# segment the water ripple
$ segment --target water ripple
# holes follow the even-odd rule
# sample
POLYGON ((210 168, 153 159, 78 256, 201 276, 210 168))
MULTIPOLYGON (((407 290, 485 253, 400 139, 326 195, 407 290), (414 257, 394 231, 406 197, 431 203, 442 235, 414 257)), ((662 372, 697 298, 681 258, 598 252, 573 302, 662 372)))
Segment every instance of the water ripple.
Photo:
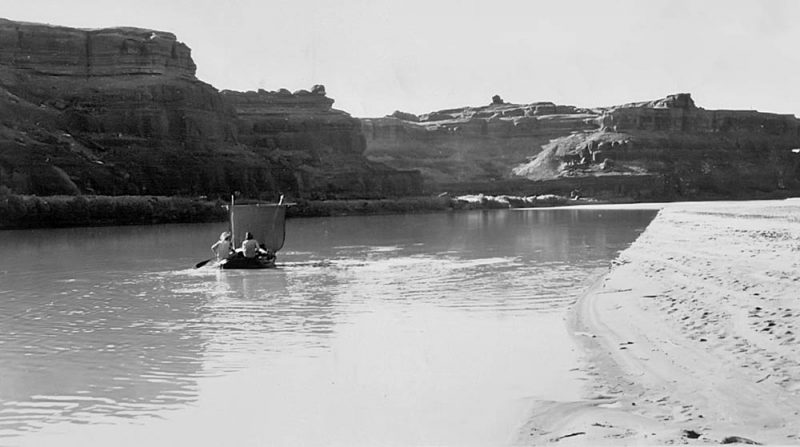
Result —
MULTIPOLYGON (((211 268, 184 268, 207 256, 207 227, 168 227, 53 231, 16 238, 0 232, 2 250, 19 254, 12 259, 0 259, 0 439, 39 431, 56 424, 105 424, 120 419, 159 418, 201 400, 204 381, 257 367, 259 372, 283 380, 314 372, 296 364, 325 368, 325 359, 366 346, 366 340, 379 340, 388 334, 418 337, 420 343, 430 341, 418 334, 441 324, 449 335, 448 319, 504 330, 498 321, 517 321, 538 313, 562 310, 574 302, 591 270, 604 266, 635 234, 628 228, 624 238, 611 229, 584 228, 560 222, 548 226, 528 215, 494 213, 453 216, 411 216, 399 224, 388 218, 306 221, 303 235, 287 243, 291 250, 281 252, 277 269, 266 271, 223 271, 211 268), (184 253, 188 246, 201 247, 200 257, 184 253), (79 251, 85 254, 77 264, 74 254, 79 251)), ((440 354, 446 358, 451 344, 459 340, 448 340, 440 354)), ((411 349, 398 340, 397 348, 411 349)))

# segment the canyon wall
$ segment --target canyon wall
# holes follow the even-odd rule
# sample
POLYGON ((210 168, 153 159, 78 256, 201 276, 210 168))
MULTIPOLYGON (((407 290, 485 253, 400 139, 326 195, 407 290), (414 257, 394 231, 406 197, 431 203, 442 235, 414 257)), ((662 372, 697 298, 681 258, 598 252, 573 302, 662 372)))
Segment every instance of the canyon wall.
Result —
POLYGON ((285 181, 295 184, 301 196, 314 198, 343 197, 353 191, 358 191, 362 197, 372 196, 377 197, 422 194, 422 178, 419 172, 393 169, 377 162, 367 160, 364 154, 366 145, 359 121, 343 111, 332 109, 333 100, 327 97, 323 86, 317 85, 310 91, 303 90, 293 93, 286 90, 249 92, 222 91, 222 97, 232 108, 237 118, 238 141, 273 161, 291 168, 280 171, 279 175, 285 181))
POLYGON ((800 153, 800 120, 793 116, 750 111, 708 110, 697 107, 689 94, 683 93, 652 101, 591 109, 555 105, 551 103, 509 104, 496 97, 490 105, 447 110, 419 116, 401 112, 382 118, 361 120, 367 140, 367 156, 393 167, 422 171, 428 190, 458 192, 533 193, 548 192, 586 194, 609 197, 628 197, 641 200, 782 196, 800 193, 800 153))
POLYGON ((369 159, 382 162, 398 169, 412 169, 421 171, 427 184, 432 187, 437 184, 501 180, 510 177, 510 168, 526 161, 540 146, 573 130, 587 130, 595 128, 596 116, 589 111, 547 103, 520 105, 499 102, 483 107, 468 107, 440 111, 419 116, 398 112, 386 117, 362 119, 362 127, 367 143, 366 154, 369 159))
POLYGON ((551 103, 510 104, 495 96, 488 105, 443 110, 418 116, 400 111, 383 118, 356 119, 334 108, 322 85, 299 91, 221 91, 197 79, 190 49, 169 32, 131 28, 87 30, 0 20, 0 191, 24 194, 152 194, 225 197, 236 190, 249 197, 274 198, 283 193, 296 198, 372 198, 444 192, 555 192, 629 197, 643 200, 800 194, 800 144, 800 122, 795 116, 732 110, 707 110, 697 107, 689 94, 671 95, 654 101, 585 109, 551 103))
POLYGON ((421 191, 421 178, 417 172, 401 172, 363 157, 364 141, 358 120, 332 108, 333 100, 327 97, 322 86, 296 92, 221 92, 196 78, 190 49, 170 33, 134 28, 87 30, 0 20, 0 187, 16 193, 51 194, 152 194, 226 196, 236 190, 249 197, 273 198, 282 192, 297 198, 366 197, 415 194, 421 191))

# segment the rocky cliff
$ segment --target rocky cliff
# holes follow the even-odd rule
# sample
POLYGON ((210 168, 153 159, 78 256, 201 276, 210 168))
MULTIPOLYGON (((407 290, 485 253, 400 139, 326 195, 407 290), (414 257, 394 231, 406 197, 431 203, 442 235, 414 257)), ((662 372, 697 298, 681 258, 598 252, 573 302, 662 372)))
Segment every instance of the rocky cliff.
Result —
POLYGON ((221 92, 196 78, 190 49, 168 32, 131 28, 87 30, 0 20, 0 186, 17 193, 54 194, 109 194, 224 195, 237 191, 249 196, 275 197, 279 192, 299 197, 361 197, 418 193, 422 180, 416 172, 401 172, 363 157, 364 141, 358 120, 332 108, 333 100, 327 97, 323 87, 297 92, 221 92))
POLYGON ((595 195, 623 195, 641 199, 660 199, 718 197, 753 197, 762 194, 788 194, 800 192, 800 155, 791 149, 800 148, 800 120, 792 116, 749 111, 705 110, 696 106, 689 94, 677 94, 653 101, 602 108, 579 108, 548 103, 509 104, 496 97, 489 106, 445 110, 420 116, 399 112, 384 118, 361 120, 367 142, 366 156, 394 167, 420 170, 431 187, 446 190, 493 192, 542 192, 550 188, 553 193, 585 189, 595 195))
POLYGON ((680 94, 653 101, 600 108, 581 108, 550 103, 510 104, 495 96, 487 106, 448 109, 419 116, 401 112, 382 118, 358 120, 334 108, 322 85, 299 91, 222 92, 196 78, 190 49, 168 32, 130 28, 87 30, 0 20, 0 191, 41 194, 150 194, 226 196, 236 190, 247 196, 276 197, 279 192, 302 198, 376 197, 421 194, 425 181, 427 191, 515 193, 581 191, 592 194, 624 195, 644 199, 754 196, 761 193, 800 193, 800 166, 800 125, 794 116, 745 111, 707 110, 697 107, 689 94, 680 94))
POLYGON ((244 92, 225 91, 221 93, 225 103, 231 106, 236 116, 238 141, 281 166, 290 167, 277 173, 282 182, 294 184, 303 197, 343 197, 357 192, 360 196, 392 196, 422 194, 422 176, 416 171, 400 171, 366 159, 364 153, 366 145, 359 121, 343 111, 332 109, 333 100, 327 97, 323 86, 317 85, 310 91, 302 90, 292 93, 284 89, 274 92, 244 92))
POLYGON ((523 105, 505 103, 497 97, 495 102, 487 106, 444 110, 419 116, 398 112, 386 117, 362 119, 362 126, 367 142, 366 154, 369 159, 383 162, 395 168, 420 170, 429 185, 464 182, 495 181, 509 178, 511 169, 535 154, 538 148, 550 141, 574 130, 590 130, 596 127, 596 115, 589 111, 568 106, 558 106, 552 103, 538 103, 523 105))

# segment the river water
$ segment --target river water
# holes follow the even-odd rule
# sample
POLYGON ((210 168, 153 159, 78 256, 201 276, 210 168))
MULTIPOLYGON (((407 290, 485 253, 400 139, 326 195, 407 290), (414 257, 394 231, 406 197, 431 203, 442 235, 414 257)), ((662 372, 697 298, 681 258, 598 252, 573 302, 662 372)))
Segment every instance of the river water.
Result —
POLYGON ((512 443, 536 401, 576 399, 583 376, 574 370, 579 356, 563 324, 567 309, 587 286, 588 279, 633 241, 655 215, 655 210, 537 209, 290 220, 278 270, 228 271, 191 267, 211 254, 208 249, 225 224, 114 227, 0 232, 0 445, 291 445, 502 445, 512 443))

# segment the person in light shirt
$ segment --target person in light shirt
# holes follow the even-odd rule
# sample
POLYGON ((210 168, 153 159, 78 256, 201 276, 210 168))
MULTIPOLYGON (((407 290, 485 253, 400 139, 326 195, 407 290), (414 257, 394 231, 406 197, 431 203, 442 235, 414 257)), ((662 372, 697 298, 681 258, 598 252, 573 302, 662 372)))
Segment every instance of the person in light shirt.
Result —
POLYGON ((214 253, 217 260, 218 261, 225 259, 232 253, 233 249, 231 238, 231 234, 225 230, 220 236, 219 240, 211 246, 211 249, 214 253))

